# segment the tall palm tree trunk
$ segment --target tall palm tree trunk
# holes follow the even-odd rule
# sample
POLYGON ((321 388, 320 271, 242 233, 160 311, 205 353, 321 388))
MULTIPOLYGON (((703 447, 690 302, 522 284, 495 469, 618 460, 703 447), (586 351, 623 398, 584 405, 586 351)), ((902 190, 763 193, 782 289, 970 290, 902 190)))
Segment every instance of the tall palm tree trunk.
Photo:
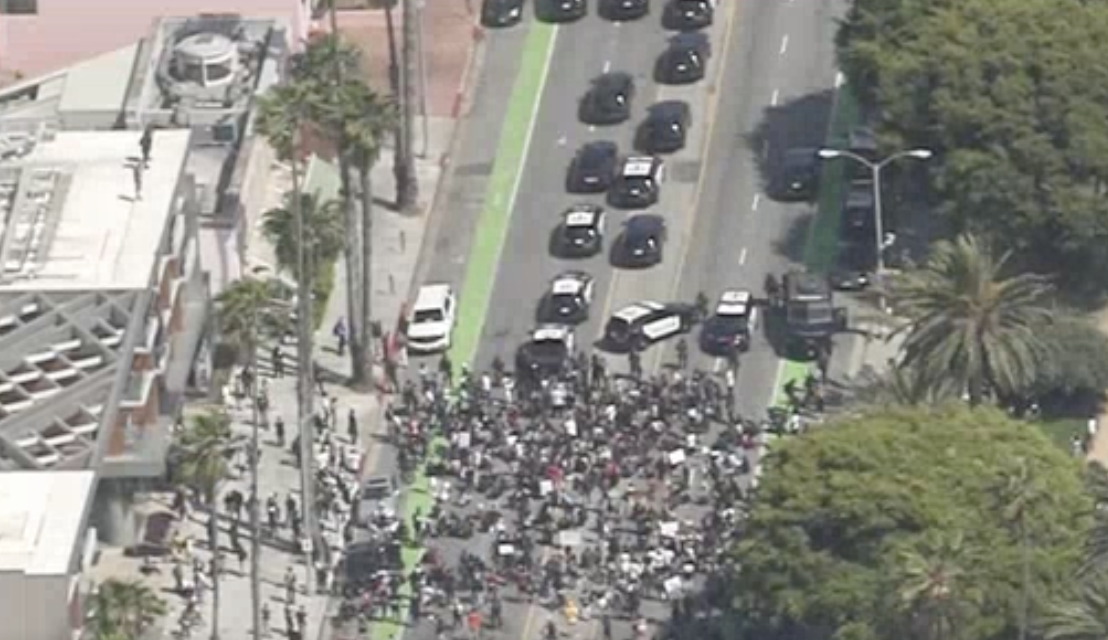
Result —
POLYGON ((372 163, 362 163, 359 169, 361 204, 361 241, 363 270, 361 284, 361 311, 363 315, 361 321, 367 332, 367 337, 365 345, 365 358, 372 363, 373 339, 369 332, 373 322, 372 315, 374 310, 372 304, 373 286, 372 263, 373 247, 372 243, 373 219, 373 196, 371 175, 372 163))
MULTIPOLYGON (((254 392, 252 404, 252 420, 250 470, 250 497, 249 512, 251 537, 250 560, 250 581, 252 624, 252 639, 261 640, 262 636, 261 610, 262 606, 261 583, 261 567, 260 556, 261 552, 260 529, 259 471, 260 439, 260 426, 261 414, 258 394, 254 392)), ((258 342, 258 309, 254 308, 250 346, 250 368, 256 377, 258 374, 257 360, 258 342)))
MULTIPOLYGON (((293 194, 293 212, 297 237, 298 293, 298 350, 297 384, 298 388, 298 431, 301 461, 300 467, 301 483, 301 509, 303 513, 305 530, 310 540, 315 541, 315 535, 312 462, 314 445, 313 404, 313 326, 314 322, 313 277, 309 270, 309 257, 305 246, 304 219, 302 210, 301 181, 298 159, 294 155, 291 165, 293 194)), ((305 584, 310 594, 313 575, 313 568, 309 552, 307 560, 305 584)))
POLYGON ((397 184, 397 206, 401 211, 412 212, 417 203, 419 194, 414 165, 414 134, 418 94, 416 78, 418 74, 419 64, 418 56, 422 53, 418 50, 418 20, 415 0, 401 0, 403 13, 402 36, 403 61, 401 77, 401 138, 399 162, 395 169, 397 184))
MULTIPOLYGON (((360 261, 361 253, 359 245, 360 236, 357 231, 359 223, 352 190, 351 169, 349 158, 349 144, 342 125, 340 126, 336 152, 340 174, 342 203, 347 232, 344 243, 344 255, 346 267, 346 290, 348 341, 351 372, 350 384, 355 387, 365 385, 367 378, 367 367, 364 344, 367 340, 367 325, 363 324, 357 288, 363 266, 360 261)), ((337 2, 331 0, 329 8, 329 17, 334 46, 332 71, 333 75, 332 98, 337 100, 337 94, 345 79, 341 56, 339 52, 337 2)))

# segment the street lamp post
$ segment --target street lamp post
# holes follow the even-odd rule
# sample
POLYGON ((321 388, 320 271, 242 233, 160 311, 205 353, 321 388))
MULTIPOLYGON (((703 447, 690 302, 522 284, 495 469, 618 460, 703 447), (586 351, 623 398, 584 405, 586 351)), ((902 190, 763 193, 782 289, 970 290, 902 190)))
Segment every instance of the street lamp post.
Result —
POLYGON ((874 202, 876 263, 875 268, 875 275, 879 283, 880 306, 882 310, 886 309, 884 293, 880 290, 880 281, 884 272, 884 252, 885 244, 881 192, 881 171, 892 162, 902 158, 911 158, 923 161, 927 160, 933 156, 931 149, 917 148, 897 152, 877 162, 872 161, 859 154, 846 150, 823 148, 818 151, 819 157, 826 160, 845 158, 855 161, 869 169, 871 173, 874 202))

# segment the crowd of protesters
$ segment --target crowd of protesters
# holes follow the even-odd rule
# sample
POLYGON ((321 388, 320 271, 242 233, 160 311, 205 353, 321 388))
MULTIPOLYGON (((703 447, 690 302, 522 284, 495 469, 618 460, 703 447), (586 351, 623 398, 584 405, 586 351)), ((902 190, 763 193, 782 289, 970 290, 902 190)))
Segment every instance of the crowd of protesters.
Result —
POLYGON ((745 420, 734 412, 734 370, 719 375, 687 370, 687 359, 655 376, 644 377, 640 366, 627 376, 610 373, 603 358, 578 355, 561 376, 521 385, 497 359, 486 372, 474 373, 462 367, 459 376, 446 356, 436 368, 422 364, 384 413, 404 481, 419 480, 432 500, 407 515, 348 525, 347 541, 364 543, 365 552, 358 561, 348 552, 342 577, 345 597, 337 622, 367 628, 374 619, 391 618, 409 625, 431 624, 439 638, 476 635, 504 624, 504 597, 525 599, 552 612, 541 632, 550 639, 559 634, 559 625, 596 619, 606 640, 612 637, 612 619, 630 620, 633 637, 667 636, 684 622, 709 617, 719 603, 728 550, 739 536, 750 491, 757 486, 757 462, 770 436, 801 430, 800 409, 821 403, 820 381, 813 378, 787 390, 791 407, 768 423, 745 420), (664 601, 671 609, 670 624, 647 623, 644 601, 664 601), (404 545, 424 550, 415 569, 399 561, 404 545))

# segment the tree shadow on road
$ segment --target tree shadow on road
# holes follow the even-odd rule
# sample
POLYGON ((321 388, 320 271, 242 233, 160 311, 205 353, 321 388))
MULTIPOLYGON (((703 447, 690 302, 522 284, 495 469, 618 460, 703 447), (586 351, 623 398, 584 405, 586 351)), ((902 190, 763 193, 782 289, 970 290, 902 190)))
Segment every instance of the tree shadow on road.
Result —
POLYGON ((802 263, 804 259, 804 252, 815 216, 815 210, 809 210, 793 219, 784 236, 773 241, 773 250, 780 255, 795 263, 802 263))
POLYGON ((785 153, 788 149, 805 148, 817 149, 825 145, 830 125, 834 91, 829 90, 808 94, 797 99, 764 109, 761 121, 754 131, 746 136, 746 141, 755 158, 761 180, 761 187, 767 194, 771 192, 771 179, 776 174, 785 153))

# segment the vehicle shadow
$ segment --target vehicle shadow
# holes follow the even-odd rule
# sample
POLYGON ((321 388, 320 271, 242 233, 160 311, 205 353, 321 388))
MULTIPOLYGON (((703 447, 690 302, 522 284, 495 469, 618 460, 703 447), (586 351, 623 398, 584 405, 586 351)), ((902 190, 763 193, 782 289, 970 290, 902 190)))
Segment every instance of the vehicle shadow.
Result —
POLYGON ((763 192, 770 193, 772 189, 772 180, 787 150, 795 148, 819 148, 825 144, 830 123, 834 94, 834 90, 812 93, 779 105, 765 108, 760 124, 745 139, 756 160, 763 192))

